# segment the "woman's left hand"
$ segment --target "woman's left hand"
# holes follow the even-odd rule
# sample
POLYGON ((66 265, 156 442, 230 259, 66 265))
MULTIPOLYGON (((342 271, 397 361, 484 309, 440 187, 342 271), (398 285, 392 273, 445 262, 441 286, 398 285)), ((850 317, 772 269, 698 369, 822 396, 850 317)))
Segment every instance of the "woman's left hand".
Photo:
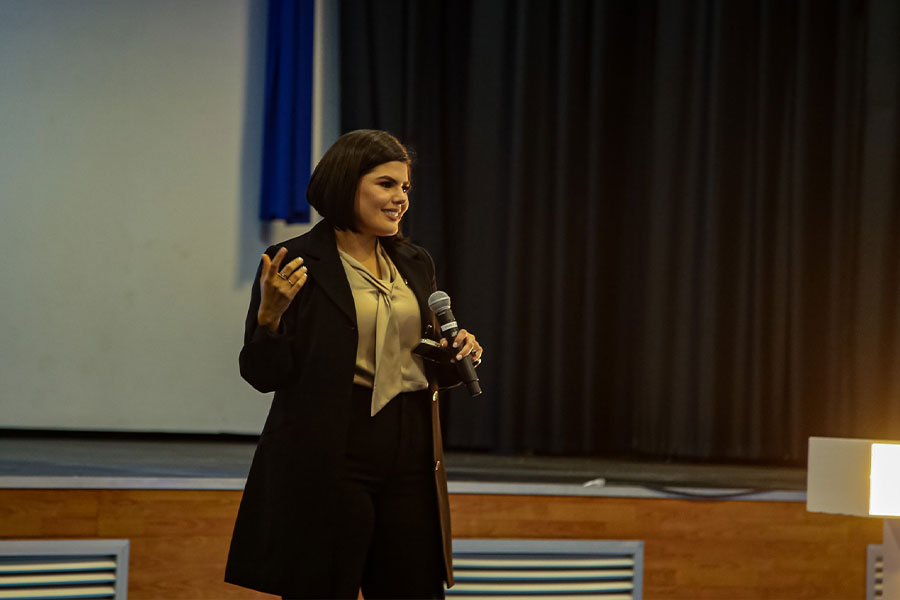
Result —
MULTIPOLYGON (((471 355, 474 366, 478 366, 482 360, 483 349, 476 339, 476 337, 465 329, 461 329, 455 338, 453 344, 453 348, 458 351, 453 362, 456 360, 462 360, 464 356, 471 355)), ((448 345, 447 339, 441 339, 441 346, 447 349, 448 345)))

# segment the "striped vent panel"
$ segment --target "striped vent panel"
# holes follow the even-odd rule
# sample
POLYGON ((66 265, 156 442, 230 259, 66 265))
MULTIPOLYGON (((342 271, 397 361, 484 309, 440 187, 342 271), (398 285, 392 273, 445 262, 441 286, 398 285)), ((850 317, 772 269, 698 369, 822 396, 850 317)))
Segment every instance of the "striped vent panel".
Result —
POLYGON ((455 585, 447 591, 447 595, 473 600, 480 598, 526 598, 530 599, 551 598, 555 600, 597 598, 608 600, 625 600, 640 599, 642 586, 643 544, 635 541, 563 540, 455 540, 453 545, 455 585))
POLYGON ((869 545, 867 548, 866 590, 866 600, 880 600, 884 598, 883 593, 883 547, 880 545, 869 545))
POLYGON ((103 599, 126 600, 127 591, 128 542, 123 540, 43 540, 39 541, 0 541, 0 599, 30 600, 45 599, 103 599))

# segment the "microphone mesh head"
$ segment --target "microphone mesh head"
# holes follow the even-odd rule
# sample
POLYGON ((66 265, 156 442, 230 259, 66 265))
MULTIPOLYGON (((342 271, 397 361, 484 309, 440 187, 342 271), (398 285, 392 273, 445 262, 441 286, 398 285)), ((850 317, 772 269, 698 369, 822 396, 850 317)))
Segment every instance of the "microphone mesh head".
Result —
POLYGON ((438 314, 450 308, 451 301, 449 295, 442 291, 439 290, 434 292, 429 296, 428 301, 429 308, 436 314, 438 314))

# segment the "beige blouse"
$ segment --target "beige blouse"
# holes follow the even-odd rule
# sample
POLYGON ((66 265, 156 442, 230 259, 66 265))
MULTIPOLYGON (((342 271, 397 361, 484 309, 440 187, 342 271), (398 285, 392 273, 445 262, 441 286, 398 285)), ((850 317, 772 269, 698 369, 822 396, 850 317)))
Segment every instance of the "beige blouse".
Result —
POLYGON ((371 411, 372 417, 399 393, 417 391, 428 387, 421 357, 411 353, 421 339, 421 317, 417 299, 398 272, 395 266, 379 242, 376 247, 376 255, 383 279, 378 278, 353 257, 339 249, 339 253, 353 294, 357 319, 358 343, 354 383, 373 389, 371 411))

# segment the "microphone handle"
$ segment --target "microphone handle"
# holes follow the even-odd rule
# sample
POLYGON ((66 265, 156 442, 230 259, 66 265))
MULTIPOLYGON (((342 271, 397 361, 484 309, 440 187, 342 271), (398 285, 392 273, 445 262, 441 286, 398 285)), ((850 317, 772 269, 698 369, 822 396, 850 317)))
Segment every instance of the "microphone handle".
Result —
MULTIPOLYGON (((475 397, 482 393, 479 382, 472 360, 471 355, 468 354, 461 360, 456 361, 457 369, 462 381, 467 387, 470 396, 475 397)), ((448 349, 452 349, 452 344, 459 330, 455 323, 455 319, 448 309, 446 312, 437 316, 447 318, 447 323, 453 323, 453 326, 445 329, 442 322, 441 332, 443 336, 448 342, 448 349)))
POLYGON ((457 362, 462 379, 466 386, 471 397, 480 396, 482 392, 478 378, 475 372, 474 366, 470 355, 466 355, 463 360, 457 362))

